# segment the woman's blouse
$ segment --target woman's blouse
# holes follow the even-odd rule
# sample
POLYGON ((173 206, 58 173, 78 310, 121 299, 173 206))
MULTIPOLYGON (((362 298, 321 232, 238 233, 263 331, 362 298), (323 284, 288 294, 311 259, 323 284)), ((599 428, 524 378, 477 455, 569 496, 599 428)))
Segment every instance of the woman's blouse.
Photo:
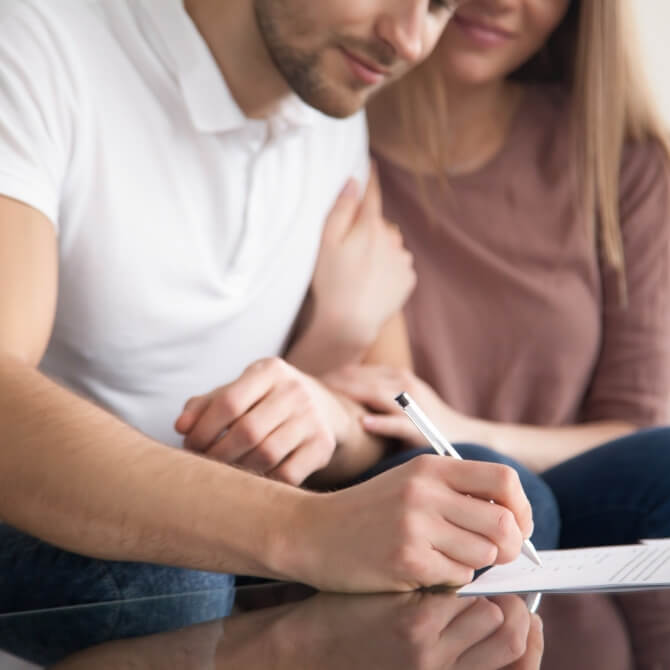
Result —
POLYGON ((619 202, 626 266, 628 306, 621 305, 617 275, 602 258, 579 211, 581 192, 571 155, 568 99, 556 88, 528 89, 503 149, 481 169, 471 174, 445 179, 426 177, 421 188, 414 174, 378 156, 387 219, 397 223, 414 258, 419 282, 405 309, 416 370, 455 410, 490 420, 552 426, 599 420, 623 420, 642 426, 665 422, 670 408, 670 182, 662 150, 655 143, 627 144, 622 161, 619 202))

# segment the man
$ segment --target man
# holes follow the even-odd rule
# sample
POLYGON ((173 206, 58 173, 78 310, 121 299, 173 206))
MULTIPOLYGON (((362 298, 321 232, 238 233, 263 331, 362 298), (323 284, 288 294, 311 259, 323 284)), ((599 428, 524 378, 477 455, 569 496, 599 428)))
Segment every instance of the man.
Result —
MULTIPOLYGON (((81 556, 304 581, 322 588, 364 591, 409 589, 428 584, 468 582, 474 569, 513 558, 532 529, 530 509, 515 473, 504 466, 424 457, 350 489, 322 495, 292 486, 316 471, 325 483, 350 479, 377 461, 384 448, 363 435, 353 406, 276 357, 283 349, 308 285, 328 208, 348 179, 366 169, 365 128, 359 109, 376 89, 427 55, 449 17, 446 4, 424 0, 186 0, 61 0, 3 0, 0 11, 0 485, 1 545, 10 561, 25 539, 14 527, 48 542, 48 559, 79 577, 108 563, 79 563, 81 556), (180 415, 185 399, 214 388, 196 416, 180 415), (208 457, 165 447, 182 441, 171 425, 178 416, 179 431, 208 457), (264 479, 220 460, 270 474, 264 479), (189 435, 196 420, 201 434, 189 435)), ((141 571, 140 586, 152 577, 141 571)))

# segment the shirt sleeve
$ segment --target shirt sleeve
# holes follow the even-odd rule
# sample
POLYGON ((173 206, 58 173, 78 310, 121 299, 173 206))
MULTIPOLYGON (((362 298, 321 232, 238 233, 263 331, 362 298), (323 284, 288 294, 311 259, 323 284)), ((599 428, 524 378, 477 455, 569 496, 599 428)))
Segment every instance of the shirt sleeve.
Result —
POLYGON ((649 426, 668 422, 670 406, 670 175, 665 152, 655 143, 648 142, 625 147, 620 186, 620 211, 626 268, 627 306, 620 303, 617 274, 603 262, 602 275, 603 324, 601 349, 590 388, 583 406, 584 421, 609 420, 629 421, 638 426, 649 426))
POLYGON ((72 88, 53 27, 27 2, 19 3, 15 1, 6 3, 0 12, 0 194, 21 201, 42 212, 57 227, 60 195, 70 153, 72 106, 72 88))

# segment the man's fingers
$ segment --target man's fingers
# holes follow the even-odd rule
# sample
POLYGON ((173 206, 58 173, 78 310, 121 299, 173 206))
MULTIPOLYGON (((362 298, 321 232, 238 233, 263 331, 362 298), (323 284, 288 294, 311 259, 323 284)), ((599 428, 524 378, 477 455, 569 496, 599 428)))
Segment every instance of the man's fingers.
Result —
POLYGON ((234 462, 242 468, 265 475, 275 468, 299 445, 309 436, 309 426, 307 421, 303 418, 287 420, 267 436, 262 443, 234 462))
POLYGON ((524 537, 528 537, 532 531, 532 511, 528 500, 522 488, 517 472, 512 468, 503 464, 464 460, 438 464, 434 467, 439 468, 439 476, 444 477, 446 483, 454 490, 464 494, 468 494, 483 501, 493 500, 499 506, 508 510, 513 514, 516 524, 524 537))
POLYGON ((504 615, 504 621, 494 633, 480 643, 475 645, 460 657, 456 666, 460 670, 493 670, 518 661, 526 652, 531 617, 522 599, 515 595, 490 599, 500 607, 504 615))
POLYGON ((228 463, 234 463, 259 446, 280 426, 296 413, 296 403, 292 384, 286 384, 278 389, 274 389, 264 397, 262 401, 257 404, 241 417, 231 424, 225 435, 210 448, 206 455, 228 463))
POLYGON ((440 646, 445 648, 445 653, 437 656, 440 658, 458 658, 468 650, 489 637, 501 626, 504 620, 504 615, 499 606, 485 598, 476 598, 472 603, 470 598, 461 598, 465 601, 469 602, 469 606, 456 616, 444 629, 440 637, 440 646))
MULTIPOLYGON (((442 511, 445 518, 448 522, 470 532, 476 536, 481 536, 497 547, 497 551, 488 565, 507 562, 515 559, 519 554, 523 538, 514 516, 510 510, 499 505, 463 494, 452 492, 442 511)), ((486 567, 482 565, 476 567, 486 567)))
POLYGON ((176 431, 183 435, 189 433, 199 418, 207 408, 211 400, 212 394, 207 394, 201 396, 193 397, 186 402, 181 414, 177 419, 174 426, 176 431))
POLYGON ((536 614, 532 614, 526 648, 526 652, 521 659, 508 666, 507 670, 539 670, 544 652, 544 643, 543 624, 541 618, 536 614))
POLYGON ((480 569, 494 564, 498 556, 498 546, 492 541, 482 535, 464 529, 453 525, 448 532, 440 533, 432 533, 431 537, 436 538, 431 542, 434 548, 454 560, 473 569, 480 569))
POLYGON ((336 243, 344 238, 352 226, 356 218, 356 212, 359 206, 358 183, 353 179, 349 179, 340 193, 327 218, 323 233, 323 240, 336 243))
POLYGON ((300 445, 290 453, 286 459, 276 468, 268 473, 268 476, 295 486, 299 486, 312 474, 325 467, 328 463, 329 459, 325 457, 325 453, 332 453, 332 451, 323 449, 323 445, 318 442, 320 438, 316 437, 300 445))
POLYGON ((249 366, 237 380, 213 392, 208 406, 188 432, 185 444, 189 449, 204 451, 211 447, 222 433, 267 395, 282 375, 286 364, 278 359, 263 359, 249 366))

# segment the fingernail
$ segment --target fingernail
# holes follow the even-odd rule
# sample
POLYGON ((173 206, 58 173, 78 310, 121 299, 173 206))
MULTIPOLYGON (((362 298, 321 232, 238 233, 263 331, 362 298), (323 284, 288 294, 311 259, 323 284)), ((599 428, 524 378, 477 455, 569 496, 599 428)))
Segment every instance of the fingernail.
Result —
POLYGON ((543 630, 543 622, 542 618, 538 615, 537 614, 533 614, 534 623, 540 632, 544 631, 543 630))

